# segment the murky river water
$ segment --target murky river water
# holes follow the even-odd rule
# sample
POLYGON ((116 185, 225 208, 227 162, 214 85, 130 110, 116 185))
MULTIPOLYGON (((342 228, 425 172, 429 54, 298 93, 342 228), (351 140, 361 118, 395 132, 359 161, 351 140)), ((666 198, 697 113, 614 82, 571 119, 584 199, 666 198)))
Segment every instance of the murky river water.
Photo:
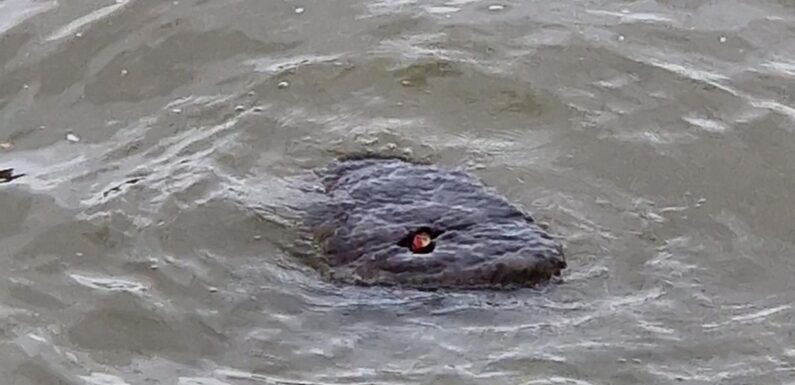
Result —
POLYGON ((427 1, 229 0, 0 0, 0 168, 26 175, 0 185, 0 374, 3 384, 182 385, 305 384, 795 384, 795 281, 795 4, 786 0, 531 1, 489 2, 470 0, 427 1), (569 260, 563 283, 540 291, 488 292, 427 292, 334 286, 303 262, 293 207, 305 198, 306 174, 343 152, 367 150, 407 154, 451 167, 464 166, 543 221, 564 240, 569 260))

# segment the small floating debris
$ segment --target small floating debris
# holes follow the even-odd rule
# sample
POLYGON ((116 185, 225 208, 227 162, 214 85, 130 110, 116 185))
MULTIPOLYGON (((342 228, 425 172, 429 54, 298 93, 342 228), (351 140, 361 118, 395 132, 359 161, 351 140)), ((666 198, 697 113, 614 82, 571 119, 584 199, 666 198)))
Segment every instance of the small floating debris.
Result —
POLYGON ((81 252, 77 252, 76 251, 75 256, 80 257, 82 257, 84 254, 81 252))
POLYGON ((686 206, 669 206, 661 209, 660 212, 662 214, 670 212, 680 212, 685 211, 689 208, 686 206))
POLYGON ((296 7, 294 11, 296 14, 300 14, 304 13, 305 9, 302 7, 296 7))
POLYGON ((379 152, 386 153, 393 153, 397 150, 397 145, 393 143, 386 143, 379 148, 379 152))
POLYGON ((402 86, 408 87, 412 86, 412 82, 408 80, 403 80, 400 82, 402 86))
POLYGON ((15 174, 13 173, 14 169, 13 168, 9 168, 9 169, 0 170, 0 183, 7 183, 11 181, 20 177, 24 176, 26 174, 15 174))
POLYGON ((725 43, 727 40, 728 39, 724 36, 722 36, 719 38, 719 42, 721 43, 725 43))
POLYGON ((122 77, 123 76, 125 76, 129 73, 128 72, 126 69, 122 69, 120 73, 122 77))
POLYGON ((22 88, 25 89, 29 89, 29 85, 27 84, 23 84, 22 88))
POLYGON ((74 364, 79 364, 80 362, 76 355, 74 353, 70 352, 65 352, 65 356, 74 364))
POLYGON ((81 383, 89 384, 94 385, 129 385, 129 383, 125 381, 120 377, 104 373, 94 372, 87 376, 78 376, 83 380, 81 383))
POLYGON ((278 83, 277 87, 280 89, 284 89, 288 87, 289 86, 289 82, 285 81, 282 81, 278 83))
POLYGON ((461 11, 461 8, 449 6, 432 6, 425 9, 430 13, 435 14, 444 14, 446 18, 450 16, 449 14, 461 11))
POLYGON ((66 135, 66 140, 72 143, 76 143, 80 141, 80 139, 77 135, 70 133, 66 135))
POLYGON ((135 293, 139 293, 147 290, 146 286, 140 283, 135 281, 112 277, 90 276, 76 273, 74 274, 70 274, 70 277, 79 284, 97 290, 112 292, 119 291, 135 293))
POLYGON ((666 219, 662 216, 658 214, 651 212, 647 212, 649 213, 645 213, 645 218, 658 223, 662 223, 666 221, 666 219))
POLYGON ((551 229, 551 224, 548 222, 543 221, 539 221, 538 220, 537 225, 543 229, 543 230, 548 231, 551 229))
POLYGON ((488 10, 491 11, 500 11, 505 9, 505 6, 500 4, 495 4, 488 6, 488 10))
POLYGON ((354 139, 355 142, 366 146, 372 145, 378 142, 378 138, 376 137, 371 137, 359 136, 354 139))
POLYGON ((74 35, 78 38, 81 38, 83 36, 82 32, 78 32, 74 35))
POLYGON ((619 35, 618 38, 619 41, 624 41, 625 39, 626 38, 622 35, 619 35))

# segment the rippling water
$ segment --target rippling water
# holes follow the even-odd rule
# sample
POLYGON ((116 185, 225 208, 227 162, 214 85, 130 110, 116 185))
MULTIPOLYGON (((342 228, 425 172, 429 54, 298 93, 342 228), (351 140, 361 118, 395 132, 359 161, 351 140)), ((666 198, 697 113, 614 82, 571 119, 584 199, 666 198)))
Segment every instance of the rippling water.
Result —
POLYGON ((472 0, 425 1, 231 0, 0 0, 0 167, 24 175, 0 186, 0 373, 5 384, 180 385, 301 384, 791 384, 795 379, 793 254, 795 250, 795 6, 786 0, 520 1, 497 3, 472 0), (334 286, 305 263, 294 208, 307 198, 308 173, 343 152, 367 150, 406 154, 452 167, 464 166, 551 226, 565 242, 569 263, 564 283, 541 291, 489 292, 427 292, 334 286))

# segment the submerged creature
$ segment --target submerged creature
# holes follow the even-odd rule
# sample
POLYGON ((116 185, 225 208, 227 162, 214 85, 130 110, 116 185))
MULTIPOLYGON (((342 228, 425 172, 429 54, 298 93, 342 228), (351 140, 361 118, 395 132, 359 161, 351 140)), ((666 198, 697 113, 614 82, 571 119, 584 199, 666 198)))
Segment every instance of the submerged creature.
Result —
POLYGON ((433 165, 420 164, 397 158, 369 157, 352 157, 335 161, 324 170, 322 176, 325 198, 312 214, 310 224, 326 258, 333 280, 369 285, 394 285, 426 289, 449 288, 493 288, 528 287, 543 283, 560 274, 567 267, 561 245, 555 240, 529 216, 492 191, 474 177, 462 171, 449 171, 433 165))

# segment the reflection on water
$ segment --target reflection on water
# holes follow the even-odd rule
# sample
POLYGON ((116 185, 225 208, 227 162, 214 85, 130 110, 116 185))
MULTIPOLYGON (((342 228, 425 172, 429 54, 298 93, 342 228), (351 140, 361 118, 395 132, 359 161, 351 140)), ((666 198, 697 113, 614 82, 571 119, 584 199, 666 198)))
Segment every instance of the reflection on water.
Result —
POLYGON ((795 351, 788 343, 793 327, 795 145, 793 141, 795 68, 794 9, 787 1, 486 2, 482 1, 105 1, 68 2, 0 0, 0 266, 3 272, 0 282, 0 371, 10 384, 158 384, 201 385, 350 383, 607 384, 669 383, 787 384, 795 378, 795 351), (537 292, 418 291, 340 286, 326 282, 310 263, 316 252, 301 234, 296 209, 315 197, 312 171, 340 154, 361 150, 406 155, 452 167, 464 166, 563 236, 569 264, 563 283, 537 292))

